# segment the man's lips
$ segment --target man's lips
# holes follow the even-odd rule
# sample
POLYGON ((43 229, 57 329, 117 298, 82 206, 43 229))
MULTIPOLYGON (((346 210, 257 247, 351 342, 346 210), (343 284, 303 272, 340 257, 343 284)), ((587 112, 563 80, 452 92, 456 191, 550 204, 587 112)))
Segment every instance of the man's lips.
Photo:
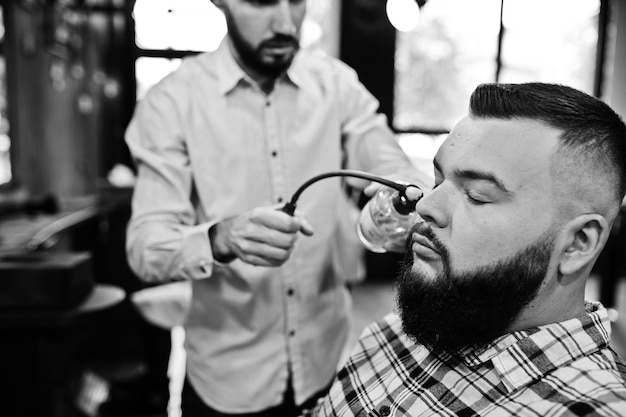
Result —
POLYGON ((425 237, 417 233, 412 233, 412 250, 416 253, 428 257, 439 256, 439 252, 435 245, 432 241, 425 237))

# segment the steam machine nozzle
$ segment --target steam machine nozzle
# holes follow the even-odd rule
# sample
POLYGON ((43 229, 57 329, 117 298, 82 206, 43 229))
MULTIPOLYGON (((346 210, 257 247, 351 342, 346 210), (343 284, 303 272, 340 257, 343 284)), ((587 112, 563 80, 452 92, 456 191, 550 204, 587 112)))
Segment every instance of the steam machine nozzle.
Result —
POLYGON ((364 179, 379 183, 398 190, 403 203, 408 206, 414 203, 414 202, 407 199, 406 190, 409 187, 420 188, 412 184, 404 184, 392 181, 375 175, 360 171, 352 170, 339 170, 318 175, 303 183, 294 194, 289 202, 284 205, 280 210, 288 214, 293 216, 295 212, 297 200, 302 192, 312 184, 320 180, 331 177, 352 177, 364 179))

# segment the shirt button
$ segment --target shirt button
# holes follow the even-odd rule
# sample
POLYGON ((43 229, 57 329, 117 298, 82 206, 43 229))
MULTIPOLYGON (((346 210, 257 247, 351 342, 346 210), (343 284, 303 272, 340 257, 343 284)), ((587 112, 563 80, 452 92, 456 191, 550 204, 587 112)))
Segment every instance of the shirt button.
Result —
POLYGON ((275 151, 272 151, 271 155, 273 156, 271 157, 276 157, 277 155, 277 151, 273 150, 275 151))
POLYGON ((391 414, 390 407, 386 406, 382 406, 379 411, 380 411, 381 416, 386 417, 390 415, 391 414))
POLYGON ((291 337, 293 337, 295 334, 296 333, 295 330, 290 330, 289 335, 291 337))
POLYGON ((282 203, 283 202, 283 198, 282 197, 278 197, 277 201, 279 202, 277 203, 282 203))
POLYGON ((291 288, 290 287, 287 291, 287 295, 289 296, 293 296, 294 294, 294 290, 291 288))

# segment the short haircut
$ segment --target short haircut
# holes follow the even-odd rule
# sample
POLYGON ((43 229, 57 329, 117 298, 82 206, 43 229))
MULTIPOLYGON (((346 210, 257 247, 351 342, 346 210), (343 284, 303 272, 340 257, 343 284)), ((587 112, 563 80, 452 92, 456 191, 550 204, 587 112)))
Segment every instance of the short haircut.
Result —
POLYGON ((581 91, 564 85, 534 82, 517 84, 480 84, 470 97, 470 113, 473 117, 505 119, 528 119, 540 121, 554 128, 561 130, 561 146, 579 156, 581 162, 586 162, 608 174, 610 181, 605 186, 614 185, 615 198, 621 202, 626 192, 626 126, 620 116, 616 113, 604 102, 581 91))

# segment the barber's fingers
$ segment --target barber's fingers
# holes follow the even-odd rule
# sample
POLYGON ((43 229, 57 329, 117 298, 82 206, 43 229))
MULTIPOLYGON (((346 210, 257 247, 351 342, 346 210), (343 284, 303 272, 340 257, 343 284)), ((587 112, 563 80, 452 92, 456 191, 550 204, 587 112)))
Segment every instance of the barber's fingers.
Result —
POLYGON ((238 248, 239 258, 243 261, 250 264, 260 266, 280 266, 289 259, 293 250, 294 246, 282 247, 272 245, 265 242, 243 241, 238 248))
MULTIPOLYGON (((303 212, 299 210, 295 210, 295 212, 293 215, 289 215, 294 222, 290 222, 290 226, 289 230, 296 230, 302 233, 307 236, 312 236, 314 233, 314 229, 308 221, 305 216, 303 212)), ((288 214, 282 211, 283 205, 276 205, 272 207, 281 214, 279 217, 273 217, 277 219, 281 217, 284 218, 282 214, 288 214)), ((278 214, 277 212, 273 214, 278 214)))
POLYGON ((314 232, 313 228, 300 210, 296 210, 293 216, 285 213, 278 209, 278 207, 262 208, 255 209, 256 214, 253 218, 255 222, 268 228, 287 233, 295 233, 300 232, 310 237, 314 232))
POLYGON ((280 246, 291 245, 300 227, 299 221, 292 217, 284 213, 268 208, 263 207, 254 209, 246 213, 239 215, 233 224, 232 233, 237 239, 271 243, 280 246))
POLYGON ((299 231, 306 236, 312 236, 314 233, 314 229, 312 226, 300 211, 296 210, 294 218, 295 217, 300 223, 300 227, 299 231))
POLYGON ((241 214, 233 223, 230 242, 231 249, 242 261, 257 265, 275 266, 284 263, 289 257, 297 241, 299 232, 309 236, 313 233, 313 229, 306 219, 298 214, 291 216, 272 207, 255 208, 249 212, 241 214))
POLYGON ((371 197, 380 189, 384 186, 380 183, 372 182, 367 186, 365 187, 363 191, 366 196, 371 197))

